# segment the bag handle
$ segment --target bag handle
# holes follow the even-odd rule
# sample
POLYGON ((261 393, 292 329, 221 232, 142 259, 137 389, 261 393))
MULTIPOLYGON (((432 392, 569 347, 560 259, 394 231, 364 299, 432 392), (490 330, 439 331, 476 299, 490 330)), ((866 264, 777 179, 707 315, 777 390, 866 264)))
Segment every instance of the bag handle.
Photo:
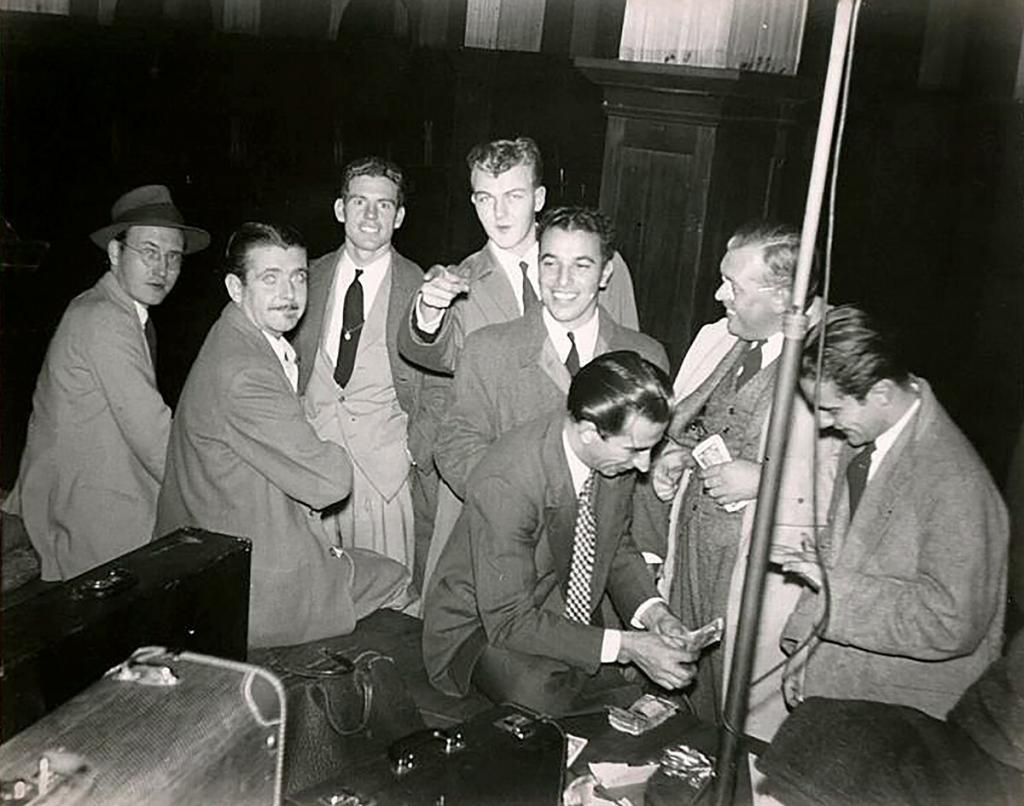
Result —
POLYGON ((365 730, 369 722, 372 711, 374 692, 372 673, 372 665, 382 660, 393 663, 393 659, 372 650, 367 650, 357 656, 353 662, 354 669, 353 680, 361 690, 363 702, 361 715, 356 726, 352 728, 345 728, 336 716, 328 693, 322 683, 311 688, 310 695, 314 702, 321 710, 333 730, 340 736, 351 736, 365 730))

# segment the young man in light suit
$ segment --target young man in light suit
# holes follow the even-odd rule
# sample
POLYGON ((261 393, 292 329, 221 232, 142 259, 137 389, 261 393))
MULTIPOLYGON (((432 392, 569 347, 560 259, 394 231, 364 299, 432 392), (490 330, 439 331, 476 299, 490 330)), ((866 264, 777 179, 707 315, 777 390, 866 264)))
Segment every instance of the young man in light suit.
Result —
POLYGON ((816 591, 806 590, 784 631, 783 646, 793 654, 786 670, 786 699, 795 704, 810 696, 868 700, 910 706, 942 719, 967 687, 1000 655, 1006 595, 1008 524, 1006 510, 991 477, 966 438, 938 402, 925 380, 910 374, 890 342, 867 314, 849 305, 833 308, 805 346, 800 386, 806 399, 817 402, 821 426, 839 430, 846 438, 829 511, 829 527, 818 539, 817 555, 791 559, 783 569, 803 575, 816 591), (824 342, 823 364, 818 377, 817 356, 821 338, 824 342))
POLYGON ((380 607, 406 605, 409 576, 403 565, 370 551, 339 548, 324 530, 320 511, 346 498, 352 490, 353 467, 344 449, 331 442, 321 441, 307 420, 297 393, 298 373, 294 350, 283 336, 295 327, 306 306, 306 251, 299 234, 288 228, 247 222, 234 233, 227 246, 225 284, 231 299, 210 331, 185 383, 171 432, 165 481, 160 493, 156 536, 162 536, 186 525, 248 537, 253 543, 249 619, 249 645, 259 647, 298 643, 351 632, 357 620, 380 607))
POLYGON ((669 383, 663 372, 631 351, 600 355, 580 370, 570 385, 566 409, 515 428, 494 444, 470 475, 466 504, 425 594, 423 654, 432 684, 450 694, 467 694, 471 684, 495 701, 513 701, 555 716, 603 702, 627 704, 639 693, 612 664, 635 663, 659 686, 675 690, 688 684, 696 655, 683 645, 684 628, 655 590, 653 580, 630 534, 632 492, 636 471, 647 471, 651 449, 659 442, 669 419, 669 383), (604 628, 598 605, 606 591, 633 630, 604 628))
POLYGON ((422 269, 392 247, 392 236, 405 220, 405 179, 399 166, 375 156, 357 159, 344 168, 334 212, 346 235, 342 246, 311 263, 307 311, 293 338, 299 357, 299 386, 308 416, 320 436, 345 448, 354 465, 353 491, 346 501, 324 518, 339 545, 375 550, 413 569, 416 543, 425 548, 430 538, 436 506, 437 477, 431 456, 438 415, 432 412, 444 406, 450 378, 417 367, 398 355, 398 332, 409 305, 423 281, 422 269))
POLYGON ((165 185, 148 185, 127 192, 112 205, 111 223, 91 234, 92 241, 105 252, 110 268, 93 287, 71 301, 51 341, 37 381, 28 433, 17 484, 4 503, 5 511, 21 517, 41 561, 42 580, 67 580, 144 544, 152 537, 159 488, 162 481, 172 414, 156 386, 156 335, 149 309, 165 300, 177 281, 184 255, 206 248, 210 239, 206 231, 185 224, 165 185))

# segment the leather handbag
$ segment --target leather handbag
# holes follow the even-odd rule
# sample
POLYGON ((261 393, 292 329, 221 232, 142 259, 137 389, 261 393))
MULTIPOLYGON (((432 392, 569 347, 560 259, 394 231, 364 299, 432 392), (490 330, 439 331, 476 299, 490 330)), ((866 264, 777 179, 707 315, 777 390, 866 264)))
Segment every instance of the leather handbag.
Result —
POLYGON ((383 754, 393 741, 425 727, 421 717, 392 658, 373 650, 364 650, 353 656, 334 647, 338 638, 301 645, 260 650, 250 653, 250 660, 273 671, 281 680, 286 692, 284 787, 286 793, 293 793, 331 778, 377 754, 383 754))

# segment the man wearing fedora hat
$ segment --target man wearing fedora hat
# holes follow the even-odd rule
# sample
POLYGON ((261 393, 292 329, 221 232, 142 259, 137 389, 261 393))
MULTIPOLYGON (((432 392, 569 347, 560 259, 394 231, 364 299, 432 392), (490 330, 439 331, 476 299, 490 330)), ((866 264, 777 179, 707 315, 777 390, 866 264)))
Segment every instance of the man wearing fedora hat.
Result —
POLYGON ((148 308, 161 303, 176 283, 184 254, 200 251, 210 243, 207 231, 186 225, 166 186, 148 185, 126 192, 113 205, 111 223, 90 235, 93 242, 107 253, 109 269, 94 286, 71 301, 51 341, 34 391, 32 412, 17 484, 3 507, 21 518, 40 558, 43 580, 68 579, 146 543, 152 535, 172 416, 157 388, 155 371, 156 339, 148 308))

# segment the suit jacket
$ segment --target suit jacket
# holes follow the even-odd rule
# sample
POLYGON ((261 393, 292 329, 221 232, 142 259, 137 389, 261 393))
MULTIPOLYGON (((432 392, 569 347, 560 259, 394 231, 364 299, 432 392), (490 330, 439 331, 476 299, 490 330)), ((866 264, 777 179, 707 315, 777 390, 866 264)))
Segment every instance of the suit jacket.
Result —
MULTIPOLYGON (((577 503, 562 440, 564 412, 529 422, 500 438, 474 470, 469 483, 466 504, 425 595, 423 648, 426 667, 433 685, 450 694, 466 694, 477 658, 485 645, 556 659, 594 674, 599 668, 603 631, 599 627, 573 622, 563 616, 570 568, 577 503)), ((656 595, 651 577, 629 534, 633 473, 613 478, 597 477, 595 499, 596 549, 592 580, 592 607, 596 610, 601 591, 608 591, 619 613, 627 620, 644 601, 656 595)))
MULTIPOLYGON (((819 544, 825 557, 830 594, 827 624, 806 668, 805 695, 874 700, 915 707, 941 719, 961 694, 1000 653, 1005 604, 1008 525, 1005 507, 984 465, 923 380, 917 379, 922 406, 902 431, 865 488, 853 520, 850 516, 846 481, 836 483, 830 507, 829 526, 819 544)), ((790 647, 808 634, 822 611, 822 597, 807 591, 787 624, 783 639, 790 647)), ((856 451, 846 446, 840 460, 840 480, 856 451)))
MULTIPOLYGON (((468 475, 489 446, 508 430, 550 411, 563 410, 569 387, 570 376, 552 347, 539 305, 524 316, 505 323, 488 326, 470 334, 460 357, 454 384, 454 400, 442 425, 435 452, 435 461, 443 478, 460 498, 465 498, 468 475)), ((668 363, 663 347, 650 337, 617 324, 604 309, 599 309, 598 337, 594 353, 598 355, 615 350, 632 350, 667 372, 668 363)))
MULTIPOLYGON (((457 298, 446 312, 438 332, 427 340, 415 325, 414 295, 399 333, 399 349, 406 358, 418 365, 440 372, 452 373, 468 335, 483 327, 519 318, 521 314, 507 276, 486 244, 483 248, 463 260, 454 270, 471 284, 469 293, 457 298)), ((614 269, 607 288, 601 293, 601 304, 613 319, 625 327, 636 330, 638 322, 632 283, 628 268, 617 251, 613 257, 614 269)))
POLYGON ((169 444, 166 476, 159 498, 156 537, 187 525, 247 537, 253 544, 249 624, 250 646, 298 643, 352 631, 356 620, 352 597, 353 561, 349 556, 333 557, 317 511, 349 495, 353 469, 343 448, 319 439, 308 421, 279 361, 263 334, 234 303, 229 303, 209 333, 190 372, 180 398, 169 444))
MULTIPOLYGON (((386 340, 392 375, 399 404, 409 417, 408 448, 415 464, 429 472, 433 468, 431 456, 437 424, 446 405, 450 379, 436 373, 428 372, 401 357, 398 348, 398 335, 403 319, 423 280, 423 273, 419 266, 392 249, 391 284, 386 323, 386 340)), ((299 392, 304 391, 311 375, 317 350, 322 337, 327 302, 336 277, 337 266, 342 252, 342 247, 315 260, 310 266, 306 312, 292 337, 299 359, 299 392)))
POLYGON ((41 559, 42 579, 54 580, 71 578, 147 542, 153 532, 158 492, 163 473, 172 413, 157 390, 155 374, 136 307, 110 271, 91 288, 71 301, 52 339, 37 381, 18 482, 4 507, 23 518, 26 529, 41 559))

